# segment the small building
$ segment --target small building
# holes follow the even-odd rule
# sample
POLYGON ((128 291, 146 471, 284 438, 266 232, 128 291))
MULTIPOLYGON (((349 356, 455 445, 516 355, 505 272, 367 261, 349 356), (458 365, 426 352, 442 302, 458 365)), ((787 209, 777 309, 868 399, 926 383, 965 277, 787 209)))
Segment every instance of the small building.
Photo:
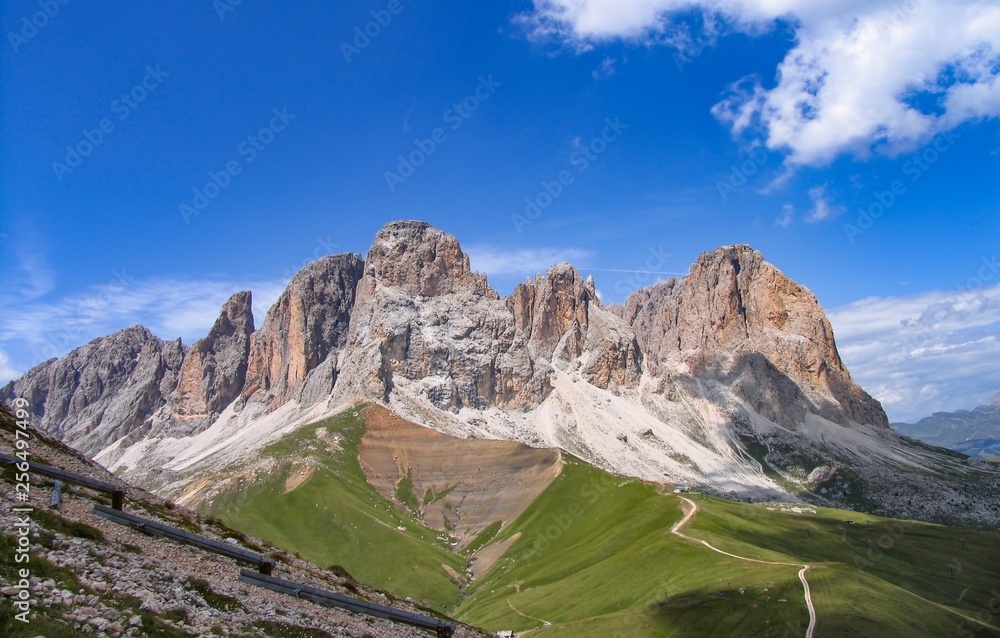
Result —
POLYGON ((496 633, 496 638, 516 638, 514 632, 510 630, 503 630, 496 633))
POLYGON ((690 487, 686 486, 678 486, 672 491, 675 493, 686 493, 690 492, 690 487))

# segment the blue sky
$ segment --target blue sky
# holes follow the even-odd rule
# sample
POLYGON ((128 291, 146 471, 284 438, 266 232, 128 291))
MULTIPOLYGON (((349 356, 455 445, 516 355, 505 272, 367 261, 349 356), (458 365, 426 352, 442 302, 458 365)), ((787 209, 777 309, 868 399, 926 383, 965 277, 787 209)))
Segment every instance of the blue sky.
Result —
POLYGON ((191 342, 205 333, 228 294, 252 288, 258 322, 295 270, 320 255, 348 251, 365 253, 376 231, 391 219, 420 218, 456 235, 501 294, 552 263, 567 259, 595 278, 605 302, 621 301, 632 290, 688 268, 699 253, 729 243, 747 243, 818 296, 833 321, 844 358, 862 385, 882 400, 892 419, 913 419, 935 410, 972 407, 1000 388, 1000 296, 998 194, 1000 170, 1000 9, 993 3, 931 1, 818 3, 790 0, 777 3, 571 0, 474 4, 371 1, 341 4, 202 1, 147 6, 35 1, 4 2, 0 170, 0 383, 97 336, 141 322, 160 336, 191 342))

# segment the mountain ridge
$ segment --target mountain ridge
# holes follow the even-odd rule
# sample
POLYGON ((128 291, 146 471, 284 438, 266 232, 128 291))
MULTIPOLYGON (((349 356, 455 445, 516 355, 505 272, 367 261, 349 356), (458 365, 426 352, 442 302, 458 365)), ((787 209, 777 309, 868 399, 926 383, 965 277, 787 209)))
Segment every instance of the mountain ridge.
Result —
POLYGON ((1000 516, 983 491, 969 494, 961 484, 971 472, 984 487, 997 483, 991 467, 910 442, 894 434, 880 405, 853 381, 838 352, 831 327, 813 293, 786 277, 748 245, 732 245, 701 254, 686 277, 667 280, 635 292, 621 306, 603 306, 593 281, 568 264, 557 264, 502 298, 471 265, 455 237, 418 220, 388 223, 377 234, 366 258, 350 253, 319 258, 299 272, 256 330, 247 322, 250 293, 239 293, 227 303, 209 336, 187 348, 134 327, 88 344, 58 360, 45 362, 0 390, 0 400, 26 396, 40 426, 140 484, 169 494, 305 424, 361 401, 376 402, 415 422, 461 438, 495 438, 560 449, 617 474, 697 485, 739 498, 805 498, 941 521, 953 516, 977 526, 1000 516))
POLYGON ((961 409, 951 412, 939 411, 914 423, 893 423, 892 427, 897 431, 912 438, 981 458, 993 458, 1000 457, 1000 391, 990 397, 987 402, 970 410, 961 409))

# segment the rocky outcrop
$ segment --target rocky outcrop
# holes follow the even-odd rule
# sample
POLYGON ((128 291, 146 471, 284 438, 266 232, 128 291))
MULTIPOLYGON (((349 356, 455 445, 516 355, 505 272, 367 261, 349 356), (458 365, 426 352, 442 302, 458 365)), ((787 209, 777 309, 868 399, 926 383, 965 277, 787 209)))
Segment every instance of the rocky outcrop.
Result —
POLYGON ((352 319, 342 374, 345 383, 337 388, 337 396, 387 400, 397 383, 412 383, 415 391, 440 409, 457 410, 463 406, 484 407, 489 405, 528 408, 547 393, 547 377, 538 371, 507 305, 488 284, 484 276, 471 272, 468 259, 454 237, 422 222, 403 221, 387 225, 378 234, 367 258, 352 319))
POLYGON ((492 406, 525 410, 539 406, 549 395, 554 366, 578 362, 593 383, 604 388, 636 385, 641 374, 639 347, 627 325, 600 306, 592 279, 584 281, 570 264, 554 265, 546 275, 518 287, 510 298, 501 300, 483 276, 471 271, 468 258, 455 238, 422 222, 406 221, 389 224, 379 232, 366 260, 351 325, 347 358, 341 371, 345 381, 338 396, 388 400, 397 384, 405 384, 436 407, 454 412, 466 406, 481 409, 492 406))
POLYGON ((34 416, 34 425, 66 442, 91 457, 110 443, 128 434, 148 432, 154 415, 176 389, 184 354, 180 341, 165 341, 153 336, 144 326, 134 326, 106 337, 95 339, 57 360, 50 360, 31 369, 22 377, 0 390, 0 399, 10 405, 17 396, 26 399, 34 416))
POLYGON ((759 413, 784 424, 796 423, 809 410, 839 424, 853 422, 888 427, 888 422, 881 405, 854 383, 837 350, 831 326, 813 293, 792 281, 747 245, 725 247, 701 255, 685 278, 668 280, 630 295, 624 306, 613 309, 633 328, 653 374, 681 365, 693 376, 707 375, 728 381, 759 413))
POLYGON ((533 282, 518 284, 511 297, 510 303, 518 328, 522 330, 531 346, 538 352, 553 353, 561 341, 565 341, 563 346, 565 355, 571 358, 579 356, 583 351, 583 336, 589 324, 589 312, 592 301, 599 305, 592 278, 583 281, 575 268, 564 262, 550 268, 546 276, 537 276, 533 282))
POLYGON ((182 418, 213 419, 238 396, 245 384, 251 336, 254 330, 251 292, 243 291, 230 298, 223 306, 219 317, 206 337, 194 343, 185 354, 176 391, 171 398, 172 413, 182 418))
POLYGON ((336 353, 344 345, 355 300, 356 287, 361 278, 364 264, 360 256, 354 253, 323 257, 309 264, 293 278, 280 298, 268 312, 260 329, 251 336, 248 369, 242 395, 244 400, 260 392, 276 408, 305 389, 307 377, 314 372, 314 394, 328 395, 336 381, 336 353))
POLYGON ((448 294, 461 293, 498 299, 498 295, 488 284, 485 276, 471 271, 468 256, 462 251, 457 238, 420 221, 398 221, 386 225, 376 236, 366 261, 364 289, 368 295, 377 286, 395 289, 401 294, 411 297, 434 297, 448 294))
POLYGON ((581 367, 589 382, 604 389, 620 386, 635 387, 641 376, 641 354, 632 330, 616 316, 604 309, 597 296, 593 278, 582 279, 578 271, 568 263, 562 263, 550 268, 546 276, 537 276, 534 281, 519 284, 508 301, 519 329, 524 334, 532 354, 550 360, 555 357, 567 362, 582 357, 581 367))

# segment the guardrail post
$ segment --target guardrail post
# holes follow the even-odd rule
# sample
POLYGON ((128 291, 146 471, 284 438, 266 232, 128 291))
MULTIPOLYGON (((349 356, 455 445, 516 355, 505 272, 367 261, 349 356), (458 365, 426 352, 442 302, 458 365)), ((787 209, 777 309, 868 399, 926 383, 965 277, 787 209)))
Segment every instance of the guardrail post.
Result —
POLYGON ((265 575, 271 576, 274 567, 274 563, 269 561, 261 561, 258 565, 258 572, 265 575))
POLYGON ((50 508, 54 509, 58 509, 61 504, 61 490, 64 483, 60 480, 55 480, 53 485, 50 502, 50 508))
POLYGON ((437 638, 452 638, 453 634, 453 630, 451 626, 447 625, 440 625, 437 629, 437 638))
POLYGON ((119 490, 117 489, 113 491, 112 498, 112 508, 116 510, 123 511, 124 496, 125 494, 124 490, 119 490))

